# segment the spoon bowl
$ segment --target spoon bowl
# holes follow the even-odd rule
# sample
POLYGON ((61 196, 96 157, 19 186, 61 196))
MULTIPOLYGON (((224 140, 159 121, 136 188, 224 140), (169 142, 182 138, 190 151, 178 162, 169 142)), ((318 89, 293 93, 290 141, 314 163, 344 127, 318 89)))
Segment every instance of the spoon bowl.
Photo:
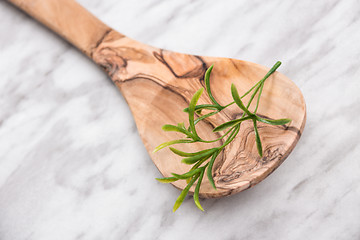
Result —
MULTIPOLYGON (((209 66, 214 65, 210 80, 214 97, 222 105, 232 102, 230 90, 231 83, 235 84, 240 93, 246 92, 268 72, 269 68, 251 62, 232 59, 200 56, 183 54, 152 47, 129 38, 108 27, 72 0, 35 0, 31 1, 11 0, 11 2, 59 34, 81 50, 97 64, 105 70, 124 96, 133 114, 140 135, 151 158, 163 176, 168 177, 173 173, 186 173, 191 166, 181 163, 180 158, 167 149, 163 149, 156 153, 152 152, 159 144, 182 137, 180 133, 165 132, 160 128, 165 124, 176 124, 180 122, 187 122, 187 114, 182 111, 187 107, 193 95, 199 88, 204 87, 204 73, 209 66)), ((286 126, 276 126, 259 123, 258 127, 263 146, 263 157, 259 156, 256 148, 254 131, 251 123, 244 122, 237 137, 217 158, 213 167, 213 177, 218 190, 213 189, 205 177, 200 189, 200 197, 211 198, 220 197, 233 194, 254 186, 276 169, 288 156, 298 141, 304 128, 306 116, 305 102, 301 92, 292 81, 279 72, 275 72, 265 83, 258 112, 260 116, 273 119, 289 118, 293 121, 286 126)), ((222 133, 212 133, 213 128, 227 121, 240 117, 242 113, 236 106, 232 106, 197 125, 197 131, 202 138, 209 140, 217 138, 222 133)), ((180 145, 175 147, 188 152, 196 152, 212 146, 219 146, 221 141, 209 144, 197 143, 180 145)), ((171 184, 180 189, 184 189, 186 181, 178 181, 171 184)), ((204 93, 198 104, 212 103, 204 93)), ((195 191, 193 186, 189 192, 195 191)))

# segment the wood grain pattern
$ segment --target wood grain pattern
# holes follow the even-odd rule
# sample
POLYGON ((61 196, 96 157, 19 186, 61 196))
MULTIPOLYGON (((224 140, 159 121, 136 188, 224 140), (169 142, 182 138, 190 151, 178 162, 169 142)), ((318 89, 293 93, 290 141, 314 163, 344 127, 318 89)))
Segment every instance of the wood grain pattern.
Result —
MULTIPOLYGON (((183 173, 189 170, 189 166, 181 163, 180 158, 171 153, 167 148, 152 154, 153 149, 161 143, 181 137, 178 133, 166 133, 161 130, 162 124, 175 124, 179 122, 187 122, 187 115, 181 110, 188 106, 192 96, 200 87, 204 87, 204 74, 209 65, 214 64, 214 68, 211 76, 211 85, 214 90, 214 96, 220 104, 226 104, 232 101, 230 90, 231 82, 235 83, 240 93, 243 93, 264 76, 269 69, 260 65, 245 61, 223 58, 206 57, 177 53, 149 46, 131 39, 107 27, 85 10, 71 0, 61 1, 62 9, 76 9, 71 13, 79 16, 75 17, 67 13, 67 24, 49 24, 47 17, 51 15, 51 19, 64 19, 63 11, 53 11, 61 0, 34 0, 35 7, 22 5, 24 1, 11 0, 16 4, 78 47, 106 71, 126 99, 133 114, 139 133, 150 156, 161 173, 167 178, 172 172, 183 173), (83 31, 75 33, 71 23, 79 19, 85 27, 83 31), (44 8, 35 5, 38 3, 52 5, 47 7, 48 13, 43 13, 44 8)), ((214 179, 218 190, 213 190, 205 177, 200 192, 200 196, 209 198, 225 196, 236 193, 251 187, 258 183, 271 173, 285 160, 297 143, 304 128, 306 116, 305 102, 301 92, 290 79, 276 71, 266 82, 258 112, 262 116, 270 119, 289 118, 293 120, 289 126, 272 126, 260 123, 258 125, 264 151, 263 158, 259 157, 257 152, 253 128, 251 123, 244 122, 238 136, 219 156, 215 163, 213 170, 214 179)), ((213 127, 232 119, 239 117, 243 113, 235 106, 233 106, 197 125, 199 135, 206 139, 215 139, 219 133, 212 133, 213 127)), ((191 152, 210 147, 201 143, 176 146, 180 149, 191 152)), ((210 103, 210 99, 205 94, 199 99, 199 104, 210 103)), ((178 181, 173 183, 176 188, 183 189, 186 185, 185 181, 178 181)), ((216 142, 213 146, 218 146, 222 142, 216 142)))
POLYGON ((99 42, 106 32, 110 31, 111 29, 86 10, 75 1, 71 0, 10 0, 10 2, 18 7, 39 21, 71 43, 87 55, 89 56, 93 48, 96 47, 99 42))

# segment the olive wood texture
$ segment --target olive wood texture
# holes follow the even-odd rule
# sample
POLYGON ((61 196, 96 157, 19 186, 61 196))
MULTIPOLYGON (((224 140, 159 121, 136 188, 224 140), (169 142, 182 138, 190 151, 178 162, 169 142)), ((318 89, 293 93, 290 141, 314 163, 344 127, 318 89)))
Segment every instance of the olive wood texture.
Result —
MULTIPOLYGON (((207 57, 177 53, 149 46, 131 39, 109 28, 74 1, 70 0, 11 0, 9 1, 60 35, 81 50, 97 64, 105 70, 124 96, 133 114, 140 135, 153 161, 163 176, 168 177, 173 173, 184 173, 191 167, 180 162, 180 158, 166 149, 153 153, 155 147, 166 141, 182 138, 182 134, 162 131, 161 126, 165 124, 176 124, 180 122, 187 122, 187 114, 181 111, 187 107, 193 95, 199 88, 204 87, 204 73, 209 66, 215 64, 210 79, 214 97, 219 103, 224 105, 232 101, 230 90, 231 83, 235 83, 240 94, 245 92, 265 75, 269 68, 250 62, 224 58, 207 57)), ((286 158, 296 145, 303 131, 306 117, 305 102, 301 92, 292 81, 279 72, 275 72, 265 83, 258 114, 266 118, 276 119, 281 118, 291 118, 292 122, 286 126, 274 126, 258 123, 258 127, 263 146, 263 158, 258 155, 251 121, 243 123, 239 134, 231 144, 220 154, 215 162, 212 175, 218 190, 213 189, 205 177, 200 190, 200 197, 213 198, 233 194, 254 186, 276 169, 286 158)), ((225 121, 239 118, 243 113, 234 105, 214 116, 197 124, 198 134, 208 140, 217 138, 220 133, 213 133, 211 129, 225 121)), ((211 144, 193 143, 174 146, 185 151, 193 152, 208 148, 211 144)), ((187 184, 183 179, 172 184, 182 190, 187 184)), ((199 99, 199 104, 211 103, 209 97, 205 94, 199 99)), ((219 146, 221 141, 211 145, 219 146)), ((194 186, 189 190, 192 194, 194 186)), ((248 97, 243 101, 247 102, 248 97)))

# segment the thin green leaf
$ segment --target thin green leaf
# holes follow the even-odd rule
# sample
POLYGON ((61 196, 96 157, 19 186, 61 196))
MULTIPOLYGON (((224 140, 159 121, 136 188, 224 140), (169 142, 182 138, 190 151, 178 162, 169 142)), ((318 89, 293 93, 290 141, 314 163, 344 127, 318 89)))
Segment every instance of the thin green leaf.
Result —
POLYGON ((192 157, 189 157, 182 159, 182 162, 186 164, 193 164, 201 160, 202 160, 206 159, 205 160, 211 156, 217 149, 218 148, 214 148, 212 149, 208 152, 203 153, 192 157))
POLYGON ((253 115, 244 105, 240 98, 237 90, 235 85, 233 83, 231 86, 231 91, 233 98, 235 102, 240 108, 241 109, 248 115, 251 116, 253 115))
POLYGON ((257 118, 256 119, 261 122, 272 125, 284 125, 292 121, 291 119, 280 119, 274 120, 262 118, 257 116, 257 118))
MULTIPOLYGON (((195 113, 196 112, 203 109, 214 110, 218 110, 219 108, 220 107, 210 104, 202 104, 200 105, 196 105, 195 109, 195 113)), ((185 108, 185 109, 182 110, 187 113, 189 112, 189 108, 185 108)))
POLYGON ((199 198, 199 193, 202 180, 204 175, 205 169, 206 168, 202 168, 200 175, 198 179, 198 181, 194 192, 193 199, 194 197, 194 201, 196 205, 200 210, 204 211, 204 210, 200 203, 199 198))
POLYGON ((190 143, 194 142, 193 140, 185 139, 180 139, 178 140, 174 140, 163 143, 156 147, 153 151, 154 153, 166 147, 174 144, 183 143, 190 143))
POLYGON ((215 65, 211 65, 207 70, 205 74, 205 75, 204 79, 207 93, 211 101, 217 106, 221 107, 221 106, 215 99, 212 94, 210 86, 210 75, 214 66, 215 65))
POLYGON ((256 140, 256 144, 257 146, 258 152, 261 158, 263 156, 262 151, 262 146, 259 134, 258 132, 257 123, 255 119, 253 119, 254 127, 255 136, 256 140))
POLYGON ((268 72, 261 81, 264 81, 279 68, 282 63, 279 61, 277 61, 274 65, 268 72))
POLYGON ((235 119, 224 123, 218 126, 213 129, 213 132, 218 132, 234 126, 246 120, 252 119, 254 117, 250 116, 245 116, 247 117, 243 117, 239 119, 235 119))
POLYGON ((195 125, 202 120, 213 115, 217 114, 219 112, 217 111, 213 112, 212 112, 208 114, 201 116, 194 121, 195 125))
POLYGON ((189 114, 189 120, 190 128, 191 132, 195 135, 197 139, 201 139, 200 138, 197 133, 196 130, 194 121, 194 117, 195 107, 200 97, 204 90, 204 88, 201 88, 195 93, 190 102, 189 107, 189 111, 188 116, 189 114))
POLYGON ((213 149, 208 149, 196 152, 190 153, 184 152, 174 148, 170 147, 169 149, 174 153, 180 156, 185 157, 190 157, 198 155, 204 153, 211 151, 213 149))
POLYGON ((179 180, 178 178, 174 177, 166 177, 162 178, 156 178, 156 180, 162 183, 169 183, 179 180))
POLYGON ((196 168, 198 169, 191 170, 188 172, 180 175, 175 173, 171 173, 175 178, 182 179, 187 179, 194 176, 196 174, 200 172, 201 170, 200 168, 196 168))
POLYGON ((210 183, 215 190, 216 190, 216 187, 213 179, 212 172, 213 165, 215 161, 215 160, 221 151, 219 151, 214 154, 213 155, 210 161, 209 160, 209 164, 207 168, 207 176, 209 180, 210 183))
POLYGON ((192 179, 188 184, 183 190, 177 199, 173 207, 173 212, 175 212, 180 206, 184 200, 184 199, 188 193, 190 188, 194 184, 196 180, 199 176, 199 175, 196 176, 192 178, 192 179))
POLYGON ((165 125, 163 125, 162 128, 163 131, 173 131, 182 133, 186 135, 187 136, 192 138, 193 136, 194 135, 185 129, 187 128, 183 128, 178 126, 167 124, 165 125))

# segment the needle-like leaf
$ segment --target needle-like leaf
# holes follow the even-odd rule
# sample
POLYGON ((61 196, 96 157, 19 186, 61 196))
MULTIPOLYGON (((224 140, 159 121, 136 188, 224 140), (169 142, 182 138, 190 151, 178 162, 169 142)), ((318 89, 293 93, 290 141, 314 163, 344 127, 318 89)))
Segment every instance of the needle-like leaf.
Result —
POLYGON ((197 156, 197 155, 205 153, 210 151, 213 149, 206 149, 201 151, 190 153, 184 152, 174 148, 170 147, 169 149, 174 153, 180 156, 184 157, 188 157, 197 156))
POLYGON ((193 140, 185 139, 181 139, 177 140, 174 140, 163 143, 156 147, 153 152, 155 153, 156 152, 166 147, 174 144, 185 143, 190 143, 194 142, 193 140))
POLYGON ((213 179, 212 172, 213 165, 215 161, 215 160, 219 154, 220 152, 221 151, 216 151, 218 152, 214 153, 210 161, 209 162, 207 169, 207 176, 209 180, 210 183, 215 190, 216 190, 216 187, 213 179))
POLYGON ((196 131, 194 120, 195 107, 200 97, 204 90, 204 88, 201 88, 195 93, 190 102, 189 107, 189 113, 188 111, 189 119, 190 129, 193 134, 194 134, 197 139, 200 139, 196 131))
POLYGON ((178 179, 187 179, 194 176, 196 174, 200 172, 202 170, 199 168, 192 170, 186 173, 180 175, 178 174, 172 173, 173 176, 178 179))
POLYGON ((252 119, 254 117, 250 116, 245 116, 247 117, 242 117, 242 118, 229 121, 222 124, 218 126, 213 129, 213 132, 218 132, 234 126, 246 120, 252 119))
POLYGON ((201 172, 199 177, 198 180, 194 193, 193 197, 194 199, 194 201, 196 205, 200 210, 204 211, 203 207, 201 205, 199 199, 199 193, 201 184, 203 177, 204 176, 205 168, 201 168, 201 172))
POLYGON ((156 180, 162 183, 169 183, 179 180, 178 178, 174 177, 166 177, 162 178, 156 178, 156 180))
MULTIPOLYGON (((211 104, 203 104, 199 105, 196 105, 195 110, 195 112, 199 111, 203 109, 212 110, 218 110, 218 106, 211 104)), ((189 108, 185 108, 185 109, 182 110, 187 113, 189 112, 189 108)))
POLYGON ((177 199, 175 203, 173 208, 173 212, 175 212, 180 206, 184 200, 185 197, 189 191, 189 190, 191 187, 195 182, 199 176, 199 173, 197 176, 193 177, 186 187, 183 190, 177 199))
POLYGON ((182 162, 186 164, 193 164, 197 162, 198 161, 202 160, 206 159, 205 160, 211 156, 217 149, 218 148, 214 148, 212 149, 208 152, 203 153, 195 156, 189 157, 182 159, 182 162))
POLYGON ((173 131, 182 133, 189 137, 193 138, 193 134, 187 130, 188 129, 181 127, 183 126, 178 126, 167 124, 165 125, 163 125, 162 128, 163 131, 173 131))
POLYGON ((254 128, 256 143, 258 151, 258 152, 261 158, 263 156, 262 149, 262 145, 258 131, 257 124, 256 120, 254 118, 253 120, 254 128))
POLYGON ((210 75, 214 66, 215 65, 211 65, 207 70, 204 77, 205 84, 207 93, 210 99, 214 104, 215 105, 219 107, 222 107, 215 99, 212 94, 210 86, 210 75))
POLYGON ((231 86, 231 91, 233 98, 235 102, 247 115, 252 116, 253 114, 246 108, 241 100, 235 85, 233 83, 231 86))
POLYGON ((261 122, 272 125, 284 125, 292 121, 290 120, 292 119, 280 119, 274 120, 262 118, 257 116, 256 119, 261 122))

